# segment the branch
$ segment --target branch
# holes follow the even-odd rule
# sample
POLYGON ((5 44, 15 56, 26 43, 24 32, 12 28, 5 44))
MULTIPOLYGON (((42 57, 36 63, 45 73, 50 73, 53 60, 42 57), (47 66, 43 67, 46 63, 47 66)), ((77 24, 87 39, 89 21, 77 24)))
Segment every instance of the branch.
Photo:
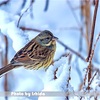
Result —
POLYGON ((64 49, 67 49, 73 53, 84 61, 86 61, 84 57, 80 55, 80 54, 69 47, 62 42, 58 39, 57 42, 60 44, 64 47, 66 48, 64 49))
POLYGON ((58 79, 57 78, 56 73, 57 75, 58 67, 54 72, 54 80, 58 79))
POLYGON ((72 1, 68 0, 67 1, 67 2, 69 6, 74 17, 79 27, 80 26, 81 28, 81 25, 75 12, 74 13, 74 8, 72 6, 70 2, 72 1))
POLYGON ((94 12, 93 21, 91 33, 91 37, 89 49, 88 57, 86 59, 87 63, 88 62, 92 51, 92 47, 94 34, 95 27, 96 21, 97 12, 98 8, 99 0, 95 0, 95 8, 94 12))
POLYGON ((100 37, 100 33, 99 33, 95 43, 94 44, 93 51, 92 49, 91 53, 89 60, 91 61, 88 62, 91 62, 93 58, 94 52, 97 44, 100 37))
POLYGON ((49 0, 46 0, 46 2, 44 10, 45 11, 49 10, 48 9, 49 4, 49 0))
POLYGON ((97 69, 95 73, 91 79, 88 85, 90 86, 92 82, 93 81, 95 76, 96 76, 99 71, 99 69, 97 69))
POLYGON ((0 3, 0 6, 5 5, 11 0, 6 0, 8 1, 4 1, 0 3))
MULTIPOLYGON (((8 58, 7 60, 8 56, 8 39, 6 35, 4 35, 5 48, 5 52, 4 61, 4 65, 3 63, 4 66, 8 64, 8 58)), ((8 74, 5 75, 4 84, 4 90, 7 91, 8 91, 8 74)), ((9 99, 7 98, 9 97, 5 96, 5 100, 9 99)))
POLYGON ((41 30, 37 29, 30 28, 24 27, 20 27, 21 30, 22 28, 23 32, 25 30, 30 31, 41 32, 41 30))
POLYGON ((32 0, 28 8, 23 12, 18 21, 17 26, 18 27, 19 27, 19 23, 22 17, 29 9, 32 5, 34 1, 35 0, 32 0))

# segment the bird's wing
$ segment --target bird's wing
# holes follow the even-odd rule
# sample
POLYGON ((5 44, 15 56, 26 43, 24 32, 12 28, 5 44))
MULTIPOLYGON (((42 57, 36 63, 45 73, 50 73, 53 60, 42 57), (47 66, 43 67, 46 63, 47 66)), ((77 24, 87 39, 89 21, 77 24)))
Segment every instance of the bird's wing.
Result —
POLYGON ((47 55, 52 51, 46 47, 44 47, 37 43, 32 44, 27 50, 26 48, 27 52, 26 50, 28 57, 32 60, 40 60, 40 61, 44 59, 46 59, 47 55))
POLYGON ((23 65, 25 62, 26 64, 30 62, 31 60, 28 56, 26 52, 24 52, 21 48, 21 50, 17 52, 13 59, 11 60, 11 64, 18 65, 23 65))
POLYGON ((11 64, 21 65, 31 63, 35 63, 33 62, 37 60, 40 61, 44 59, 46 59, 47 53, 49 53, 47 48, 43 47, 37 43, 33 41, 30 41, 25 47, 18 51, 14 57, 11 61, 11 64))

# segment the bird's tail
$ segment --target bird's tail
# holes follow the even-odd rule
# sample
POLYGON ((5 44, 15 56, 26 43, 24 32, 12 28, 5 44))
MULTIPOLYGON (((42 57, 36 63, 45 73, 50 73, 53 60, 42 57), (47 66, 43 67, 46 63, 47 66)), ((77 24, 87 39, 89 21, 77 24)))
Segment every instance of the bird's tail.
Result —
POLYGON ((0 77, 5 74, 7 73, 16 67, 16 66, 9 64, 5 66, 0 69, 0 77))

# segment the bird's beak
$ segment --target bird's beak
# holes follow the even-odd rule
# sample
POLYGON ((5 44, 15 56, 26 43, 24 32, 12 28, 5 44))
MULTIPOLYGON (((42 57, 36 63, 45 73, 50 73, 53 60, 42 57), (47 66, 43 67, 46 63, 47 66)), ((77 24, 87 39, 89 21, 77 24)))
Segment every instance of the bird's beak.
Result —
POLYGON ((53 40, 58 40, 58 38, 54 36, 53 35, 53 40))

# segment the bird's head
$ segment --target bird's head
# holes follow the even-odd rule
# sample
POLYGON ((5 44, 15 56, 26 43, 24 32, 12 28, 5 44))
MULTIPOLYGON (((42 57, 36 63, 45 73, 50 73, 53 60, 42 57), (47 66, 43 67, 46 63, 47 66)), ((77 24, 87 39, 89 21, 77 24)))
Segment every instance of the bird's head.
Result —
POLYGON ((53 35, 50 31, 46 30, 43 31, 35 38, 37 42, 41 44, 42 46, 46 46, 55 45, 56 44, 56 40, 59 39, 53 35))

